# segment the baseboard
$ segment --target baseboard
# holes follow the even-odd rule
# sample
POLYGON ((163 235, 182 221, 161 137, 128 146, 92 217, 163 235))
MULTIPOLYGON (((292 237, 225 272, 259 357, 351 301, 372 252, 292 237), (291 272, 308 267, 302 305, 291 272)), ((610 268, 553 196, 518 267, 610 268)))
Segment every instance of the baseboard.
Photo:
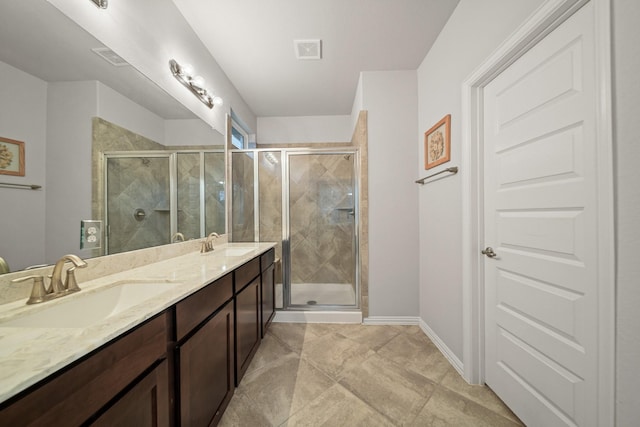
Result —
POLYGON ((358 324, 362 323, 362 315, 361 311, 298 311, 282 310, 277 312, 272 322, 279 323, 353 323, 358 324))
POLYGON ((448 347, 428 325, 421 319, 419 319, 419 325, 421 329, 429 338, 462 377, 464 378, 464 365, 460 360, 448 347))
POLYGON ((363 320, 363 323, 367 325, 419 325, 420 317, 404 316, 369 316, 363 320))

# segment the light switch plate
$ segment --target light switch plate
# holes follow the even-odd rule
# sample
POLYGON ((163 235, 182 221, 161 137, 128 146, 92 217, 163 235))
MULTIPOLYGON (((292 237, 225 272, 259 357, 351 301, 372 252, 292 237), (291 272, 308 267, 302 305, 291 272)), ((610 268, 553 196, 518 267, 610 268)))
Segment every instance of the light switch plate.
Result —
POLYGON ((81 234, 80 249, 94 249, 101 248, 102 236, 102 220, 81 220, 81 234))

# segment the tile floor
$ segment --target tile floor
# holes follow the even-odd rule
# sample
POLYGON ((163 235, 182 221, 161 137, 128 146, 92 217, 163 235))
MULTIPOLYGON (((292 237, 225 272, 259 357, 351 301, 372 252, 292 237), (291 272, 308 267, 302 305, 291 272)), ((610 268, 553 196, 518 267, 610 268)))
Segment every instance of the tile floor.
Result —
POLYGON ((221 426, 257 427, 262 426, 461 426, 522 426, 516 416, 486 387, 469 385, 465 382, 434 345, 417 326, 385 326, 330 324, 295 324, 273 323, 220 422, 221 426))

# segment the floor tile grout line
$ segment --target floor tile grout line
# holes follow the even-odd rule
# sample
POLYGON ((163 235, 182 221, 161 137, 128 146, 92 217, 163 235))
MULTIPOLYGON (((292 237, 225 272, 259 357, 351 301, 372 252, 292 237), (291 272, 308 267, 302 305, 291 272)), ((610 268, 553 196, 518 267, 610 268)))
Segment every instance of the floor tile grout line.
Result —
POLYGON ((434 389, 426 400, 424 404, 416 413, 414 417, 412 419, 408 424, 409 425, 413 425, 414 421, 418 418, 433 396, 437 387, 437 384, 434 388, 434 389))
MULTIPOLYGON (((341 369, 335 376, 326 371, 318 362, 308 357, 310 352, 305 352, 305 347, 316 340, 325 337, 329 334, 335 334, 364 349, 362 364, 375 355, 399 369, 412 375, 416 375, 433 387, 423 404, 416 410, 412 410, 411 419, 403 422, 411 425, 420 415, 438 390, 442 392, 450 393, 465 402, 483 409, 505 421, 515 424, 521 423, 516 416, 511 417, 495 410, 484 404, 479 400, 475 400, 458 391, 455 382, 448 385, 443 383, 452 372, 456 375, 450 362, 445 358, 448 368, 438 381, 427 377, 413 368, 404 365, 390 358, 391 354, 384 355, 380 352, 393 340, 402 335, 406 338, 413 339, 417 333, 404 328, 393 328, 396 333, 380 342, 374 340, 376 345, 369 345, 366 334, 360 335, 356 332, 341 333, 341 329, 339 325, 332 327, 310 327, 306 325, 301 328, 297 328, 293 334, 288 336, 299 339, 295 341, 291 340, 287 341, 279 336, 287 337, 287 328, 283 328, 276 332, 272 329, 266 333, 268 337, 285 352, 285 356, 295 359, 296 371, 299 371, 301 362, 308 364, 326 379, 328 386, 323 385, 320 392, 293 413, 286 413, 287 418, 279 424, 275 423, 264 414, 264 421, 269 423, 273 427, 286 425, 292 417, 308 408, 319 398, 330 389, 337 385, 350 394, 380 417, 394 425, 402 424, 383 413, 358 394, 356 389, 349 388, 348 383, 344 383, 347 374, 352 370, 357 368, 358 364, 341 369)), ((246 371, 252 375, 259 375, 263 372, 274 367, 281 358, 279 354, 280 350, 276 350, 276 358, 253 370, 246 371)), ((240 384, 235 394, 244 397, 253 407, 257 402, 247 394, 240 384)), ((420 334, 420 338, 426 338, 428 345, 436 346, 427 337, 420 334)), ((434 349, 442 356, 441 351, 436 347, 434 349)), ((414 402, 419 404, 420 400, 414 402)), ((258 360, 254 359, 252 363, 258 360)))
POLYGON ((515 423, 519 423, 523 425, 522 422, 508 417, 500 413, 495 411, 489 407, 477 401, 473 400, 466 396, 451 388, 450 388, 443 384, 437 384, 437 387, 443 389, 448 392, 452 393, 456 395, 460 398, 475 405, 477 405, 489 411, 498 416, 507 420, 515 423))

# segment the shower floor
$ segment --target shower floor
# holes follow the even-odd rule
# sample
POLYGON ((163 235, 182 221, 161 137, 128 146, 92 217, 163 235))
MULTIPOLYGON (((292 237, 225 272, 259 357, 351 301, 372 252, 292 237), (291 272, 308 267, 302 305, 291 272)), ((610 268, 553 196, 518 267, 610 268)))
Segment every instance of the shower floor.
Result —
MULTIPOLYGON (((293 283, 291 293, 291 305, 355 305, 356 302, 354 288, 352 284, 321 283, 293 283)), ((283 302, 282 284, 275 284, 276 302, 276 308, 283 308, 283 302)))

